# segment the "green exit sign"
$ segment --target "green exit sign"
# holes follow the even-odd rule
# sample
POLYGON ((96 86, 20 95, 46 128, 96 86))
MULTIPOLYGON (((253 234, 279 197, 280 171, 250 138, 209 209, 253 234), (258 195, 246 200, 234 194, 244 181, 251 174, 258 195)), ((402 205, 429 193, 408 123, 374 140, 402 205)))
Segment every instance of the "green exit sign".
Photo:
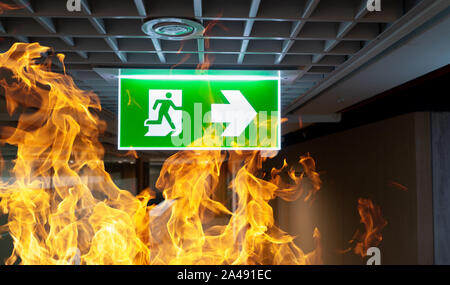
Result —
POLYGON ((118 145, 120 150, 163 150, 196 149, 280 150, 280 71, 192 70, 140 70, 126 69, 119 72, 119 108, 118 145))

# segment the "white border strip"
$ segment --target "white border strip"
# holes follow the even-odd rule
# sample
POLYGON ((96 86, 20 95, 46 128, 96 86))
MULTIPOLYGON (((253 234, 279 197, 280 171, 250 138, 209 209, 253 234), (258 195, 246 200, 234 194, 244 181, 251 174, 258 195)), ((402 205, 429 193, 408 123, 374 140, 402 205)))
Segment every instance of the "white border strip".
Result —
POLYGON ((117 116, 118 124, 118 131, 117 129, 118 137, 118 148, 120 151, 121 147, 120 141, 121 135, 120 133, 121 129, 120 123, 121 121, 121 70, 119 67, 118 74, 119 74, 118 79, 118 112, 117 116))
POLYGON ((278 137, 277 150, 281 150, 281 129, 282 125, 281 120, 281 72, 279 69, 278 74, 278 129, 278 137))
POLYGON ((119 71, 119 78, 127 79, 146 80, 175 80, 182 81, 180 80, 199 81, 254 81, 275 80, 279 80, 279 77, 269 76, 245 75, 240 76, 236 75, 120 75, 119 71))
POLYGON ((271 150, 278 151, 282 149, 275 147, 268 148, 262 147, 261 147, 119 147, 118 150, 250 150, 248 151, 253 150, 251 151, 258 150, 271 150))
POLYGON ((281 150, 281 83, 281 71, 278 71, 278 77, 260 76, 236 76, 194 75, 130 75, 121 76, 121 69, 119 69, 118 84, 118 150, 192 150, 246 150, 251 151, 258 150, 277 151, 281 150), (121 96, 121 78, 131 79, 148 80, 160 80, 164 79, 169 80, 210 80, 233 81, 247 81, 270 80, 278 80, 278 129, 277 127, 278 135, 278 140, 277 147, 223 147, 120 147, 120 132, 121 96))

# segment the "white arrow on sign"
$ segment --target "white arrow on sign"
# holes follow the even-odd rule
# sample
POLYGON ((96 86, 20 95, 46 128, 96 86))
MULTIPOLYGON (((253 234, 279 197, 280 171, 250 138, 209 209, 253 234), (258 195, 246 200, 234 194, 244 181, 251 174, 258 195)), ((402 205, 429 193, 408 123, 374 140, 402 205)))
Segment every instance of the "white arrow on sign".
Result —
POLYGON ((257 113, 254 109, 249 103, 244 96, 239 90, 221 90, 222 93, 226 98, 230 104, 211 104, 211 121, 214 123, 229 123, 222 135, 226 137, 235 137, 240 136, 245 129, 253 120, 256 117, 257 113))

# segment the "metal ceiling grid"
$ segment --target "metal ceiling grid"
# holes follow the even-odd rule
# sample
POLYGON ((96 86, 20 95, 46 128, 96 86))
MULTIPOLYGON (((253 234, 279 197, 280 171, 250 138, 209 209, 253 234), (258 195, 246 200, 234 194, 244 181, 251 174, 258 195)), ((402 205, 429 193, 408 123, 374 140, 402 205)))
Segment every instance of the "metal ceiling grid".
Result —
POLYGON ((0 51, 6 51, 15 41, 38 42, 66 55, 66 67, 81 88, 93 90, 100 96, 104 108, 117 113, 117 83, 98 74, 94 69, 98 67, 107 68, 132 67, 155 68, 179 67, 194 68, 208 57, 212 62, 212 68, 282 69, 282 107, 286 108, 294 100, 300 97, 381 34, 393 23, 397 21, 421 1, 417 0, 383 0, 382 12, 369 12, 366 8, 367 0, 195 0, 82 0, 82 12, 68 12, 65 0, 11 0, 2 2, 21 5, 23 9, 6 11, 0 18, 0 51), (142 32, 141 26, 145 18, 167 16, 195 18, 208 28, 204 38, 179 42, 151 38, 142 32))

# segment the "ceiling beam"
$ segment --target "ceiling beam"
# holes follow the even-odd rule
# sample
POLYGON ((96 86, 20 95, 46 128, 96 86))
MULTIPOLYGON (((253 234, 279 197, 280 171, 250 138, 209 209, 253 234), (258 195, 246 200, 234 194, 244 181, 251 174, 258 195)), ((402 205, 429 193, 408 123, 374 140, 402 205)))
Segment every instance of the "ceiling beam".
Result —
POLYGON ((202 38, 197 40, 198 48, 199 63, 202 64, 204 63, 205 58, 204 47, 205 49, 204 44, 204 39, 202 38))
POLYGON ((32 6, 29 1, 30 0, 13 0, 16 4, 22 7, 26 10, 31 13, 34 13, 34 10, 32 6))
POLYGON ((321 0, 308 0, 306 3, 302 16, 305 18, 309 18, 312 14, 318 5, 320 1, 321 0))
MULTIPOLYGON (((425 23, 444 10, 449 7, 448 0, 422 0, 405 15, 399 20, 386 29, 383 33, 369 43, 362 49, 316 85, 306 93, 292 102, 289 107, 284 110, 283 114, 288 114, 293 112, 306 104, 319 95, 324 91, 356 70, 399 41, 425 23)), ((357 16, 363 14, 356 12, 357 16)))
MULTIPOLYGON (((308 0, 306 3, 305 7, 302 14, 302 18, 309 18, 316 8, 320 2, 320 0, 308 0)), ((275 64, 280 64, 292 46, 295 42, 294 40, 286 40, 283 44, 281 54, 276 57, 275 64)), ((300 20, 296 22, 295 23, 290 34, 290 38, 296 38, 304 26, 306 22, 305 20, 300 20)))
POLYGON ((105 40, 110 47, 113 51, 117 51, 119 50, 118 43, 117 39, 115 38, 114 38, 109 37, 105 38, 105 40))
POLYGON ((52 33, 56 33, 56 29, 52 19, 47 17, 43 17, 42 16, 38 17, 33 18, 49 32, 52 33))
POLYGON ((88 59, 89 57, 87 52, 79 51, 75 52, 81 57, 85 59, 88 59))
POLYGON ((128 62, 127 61, 126 54, 120 51, 119 48, 117 39, 109 37, 108 36, 105 40, 110 47, 121 61, 124 63, 128 62))
POLYGON ((94 27, 97 31, 98 33, 102 34, 106 34, 106 29, 104 23, 104 21, 102 19, 93 17, 90 17, 89 20, 94 27))
POLYGON ((84 12, 89 15, 92 15, 92 12, 90 6, 88 2, 88 0, 81 0, 81 7, 84 12))
MULTIPOLYGON (((128 60, 125 52, 121 52, 119 49, 118 43, 116 38, 110 37, 106 37, 105 40, 108 45, 113 51, 119 59, 120 59, 122 63, 126 63, 128 60)), ((106 29, 103 20, 99 18, 94 17, 90 17, 89 19, 91 23, 97 31, 101 34, 106 34, 106 29)), ((87 53, 78 53, 82 58, 87 59, 88 56, 87 53)), ((91 12, 88 5, 87 4, 87 2, 84 2, 86 6, 82 7, 87 7, 87 11, 91 12)))
POLYGON ((110 47, 115 53, 120 60, 124 63, 128 62, 127 61, 127 57, 125 52, 121 52, 119 49, 118 42, 116 38, 107 37, 105 40, 110 47))
MULTIPOLYGON (((45 38, 63 36, 79 37, 92 38, 101 38, 102 36, 106 36, 119 38, 140 39, 147 39, 150 37, 140 32, 134 32, 127 34, 115 34, 107 35, 105 28, 105 33, 101 30, 94 32, 90 31, 83 32, 82 34, 75 32, 63 32, 54 34, 46 32, 42 32, 37 29, 31 28, 26 32, 22 34, 39 38, 45 38)), ((304 36, 300 35, 296 38, 291 38, 288 36, 252 36, 248 37, 240 36, 212 35, 212 36, 205 35, 204 39, 221 40, 272 40, 276 41, 289 40, 311 40, 313 41, 318 40, 322 40, 335 39, 335 37, 316 37, 304 36)), ((361 36, 352 38, 351 41, 365 41, 374 39, 374 36, 370 35, 361 35, 361 36)), ((12 30, 8 32, 3 36, 13 36, 18 33, 11 29, 12 30)), ((238 53, 241 51, 237 50, 238 51, 229 51, 234 53, 238 53)), ((272 54, 277 52, 273 51, 272 50, 272 54)))
MULTIPOLYGON (((306 19, 310 17, 318 6, 321 0, 308 0, 305 5, 302 15, 302 18, 306 19)), ((286 40, 284 44, 281 54, 275 59, 275 64, 280 64, 288 53, 290 49, 295 42, 295 40, 286 40)), ((290 38, 297 38, 304 26, 306 22, 305 20, 299 20, 294 26, 291 32, 290 38)), ((306 74, 313 66, 309 65, 298 71, 297 77, 296 75, 293 80, 290 81, 290 85, 294 84, 306 74)), ((311 61, 315 60, 315 56, 312 56, 311 61)))
MULTIPOLYGON (((52 33, 56 33, 55 25, 54 24, 51 18, 40 16, 33 16, 34 19, 49 32, 52 33)), ((23 8, 30 13, 35 13, 35 11, 29 0, 14 0, 15 3, 23 8)))
MULTIPOLYGON (((103 21, 99 19, 91 17, 92 15, 92 11, 90 6, 88 0, 81 0, 81 5, 82 11, 84 11, 89 17, 88 19, 90 22, 94 27, 100 34, 106 34, 106 29, 103 21)), ((77 53, 82 58, 86 59, 90 58, 87 52, 78 50, 77 53)))
POLYGON ((159 58, 161 63, 166 63, 166 59, 163 52, 162 51, 161 45, 159 39, 153 38, 151 39, 157 53, 158 58, 159 58))
MULTIPOLYGON (((161 63, 166 63, 166 60, 160 44, 159 40, 155 38, 152 38, 152 42, 155 49, 157 53, 159 59, 161 63)), ((142 0, 134 0, 135 5, 138 12, 141 17, 147 17, 147 12, 144 1, 142 0)))
POLYGON ((72 47, 76 46, 75 45, 74 39, 72 37, 68 36, 61 36, 60 38, 68 45, 72 47))
MULTIPOLYGON (((324 47, 324 53, 330 52, 333 48, 337 46, 343 37, 356 26, 358 20, 364 17, 368 13, 367 6, 367 0, 360 0, 359 5, 358 5, 354 16, 354 20, 350 22, 340 22, 337 32, 336 39, 326 41, 324 47)), ((319 54, 314 56, 312 62, 317 63, 326 55, 322 54, 319 54)))
MULTIPOLYGON (((260 4, 260 0, 252 0, 249 13, 249 18, 246 22, 243 35, 245 37, 249 37, 251 33, 253 27, 254 21, 253 17, 254 18, 256 17, 260 4)), ((239 54, 237 62, 238 64, 242 64, 244 59, 245 53, 247 50, 249 42, 249 40, 243 39, 241 45, 240 54, 239 54)))
POLYGON ((368 14, 367 4, 367 0, 360 0, 359 5, 357 8, 354 19, 360 19, 364 17, 364 16, 368 14))
POLYGON ((134 0, 135 5, 140 16, 143 17, 147 17, 147 14, 145 4, 143 0, 134 0))
MULTIPOLYGON (((199 63, 203 65, 205 58, 204 50, 205 46, 205 41, 203 37, 198 39, 197 40, 198 49, 199 63)), ((202 0, 193 0, 194 12, 195 17, 198 19, 202 17, 202 0)), ((201 20, 199 21, 203 23, 203 21, 201 20)))
POLYGON ((196 18, 198 18, 202 17, 202 0, 193 0, 194 10, 194 14, 196 18))
POLYGON ((124 52, 123 52, 117 51, 119 52, 116 52, 117 57, 124 63, 126 63, 128 61, 127 56, 128 55, 124 52))

